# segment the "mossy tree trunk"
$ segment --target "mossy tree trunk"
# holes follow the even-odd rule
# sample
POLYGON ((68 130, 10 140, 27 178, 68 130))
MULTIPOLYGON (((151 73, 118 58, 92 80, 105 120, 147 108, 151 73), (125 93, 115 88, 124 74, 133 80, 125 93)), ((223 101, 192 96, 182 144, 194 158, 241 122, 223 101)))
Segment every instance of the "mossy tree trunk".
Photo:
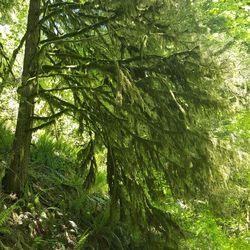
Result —
POLYGON ((34 94, 36 89, 37 81, 38 59, 39 28, 38 21, 39 23, 40 7, 40 0, 30 0, 27 27, 27 36, 26 41, 22 77, 22 84, 19 90, 20 98, 17 122, 13 147, 12 156, 9 169, 6 174, 4 181, 4 185, 5 191, 15 193, 19 195, 22 193, 27 179, 27 167, 29 162, 31 138, 32 138, 32 118, 34 110, 34 94))

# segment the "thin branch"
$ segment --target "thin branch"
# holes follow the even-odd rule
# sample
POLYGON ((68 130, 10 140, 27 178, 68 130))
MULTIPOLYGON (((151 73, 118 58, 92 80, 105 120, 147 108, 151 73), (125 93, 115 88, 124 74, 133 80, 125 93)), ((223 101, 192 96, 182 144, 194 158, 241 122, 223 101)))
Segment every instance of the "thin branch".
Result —
POLYGON ((33 132, 34 132, 45 127, 50 125, 54 123, 55 121, 55 119, 54 119, 50 121, 48 121, 48 122, 41 125, 33 128, 31 129, 29 130, 33 132))
POLYGON ((39 95, 45 99, 49 102, 53 102, 53 103, 56 107, 61 108, 64 106, 76 111, 78 111, 78 108, 74 105, 59 98, 48 93, 45 93, 43 89, 42 91, 39 92, 39 95))
POLYGON ((43 92, 52 92, 61 91, 68 90, 72 90, 76 89, 74 90, 81 89, 94 90, 98 89, 103 86, 101 84, 100 86, 94 87, 78 86, 63 87, 61 88, 47 89, 43 89, 43 92))
POLYGON ((50 120, 54 120, 54 119, 59 117, 68 111, 69 111, 69 109, 66 109, 62 110, 59 112, 47 117, 33 116, 32 118, 35 120, 44 120, 42 121, 50 120))
POLYGON ((69 38, 77 36, 82 34, 83 33, 87 32, 91 30, 99 27, 106 24, 110 21, 118 17, 118 14, 114 14, 114 15, 99 22, 94 24, 87 27, 85 27, 76 31, 65 34, 61 36, 59 36, 52 38, 43 40, 39 43, 44 44, 49 44, 55 42, 59 42, 67 38, 69 38))

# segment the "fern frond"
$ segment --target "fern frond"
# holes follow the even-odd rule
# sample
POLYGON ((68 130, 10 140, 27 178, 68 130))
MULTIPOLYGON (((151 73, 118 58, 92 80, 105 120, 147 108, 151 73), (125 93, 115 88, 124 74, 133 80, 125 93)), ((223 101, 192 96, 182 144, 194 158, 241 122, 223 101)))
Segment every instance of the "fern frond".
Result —
POLYGON ((11 206, 6 209, 0 213, 0 227, 1 227, 7 222, 10 217, 12 213, 18 206, 15 204, 11 206))

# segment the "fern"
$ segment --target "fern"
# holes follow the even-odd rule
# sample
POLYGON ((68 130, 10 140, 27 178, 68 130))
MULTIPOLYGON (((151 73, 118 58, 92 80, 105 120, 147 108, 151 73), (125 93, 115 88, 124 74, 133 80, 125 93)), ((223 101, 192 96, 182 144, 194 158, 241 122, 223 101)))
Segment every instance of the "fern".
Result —
POLYGON ((0 228, 7 222, 11 215, 14 210, 17 209, 18 206, 15 204, 11 206, 6 209, 0 213, 0 228))
MULTIPOLYGON (((9 219, 11 215, 16 208, 18 208, 17 204, 16 203, 14 204, 0 212, 0 234, 6 237, 6 235, 10 235, 13 233, 8 225, 5 225, 9 219)), ((10 248, 4 245, 0 238, 0 249, 7 250, 11 249, 10 248)), ((1 197, 0 203, 2 208, 4 204, 4 199, 1 197)))
POLYGON ((83 249, 84 245, 86 242, 89 235, 89 231, 87 229, 80 237, 79 241, 78 241, 75 249, 78 250, 79 250, 83 249))
POLYGON ((5 246, 1 240, 0 241, 0 249, 5 250, 11 250, 9 247, 5 246))

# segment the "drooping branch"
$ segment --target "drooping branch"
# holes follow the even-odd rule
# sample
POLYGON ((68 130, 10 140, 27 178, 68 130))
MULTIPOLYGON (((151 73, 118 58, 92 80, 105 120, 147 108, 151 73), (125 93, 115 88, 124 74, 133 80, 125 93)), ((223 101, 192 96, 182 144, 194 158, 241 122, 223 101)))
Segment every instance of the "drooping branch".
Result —
POLYGON ((30 131, 35 132, 52 124, 55 123, 55 119, 54 119, 52 120, 51 120, 43 124, 38 126, 31 129, 30 130, 30 131))
POLYGON ((40 121, 38 120, 42 121, 45 121, 50 120, 48 121, 54 120, 59 117, 68 112, 70 110, 68 109, 63 109, 65 110, 61 110, 61 111, 50 116, 44 117, 37 116, 33 116, 32 119, 35 120, 40 121))
POLYGON ((118 14, 115 14, 108 18, 106 18, 106 19, 96 23, 83 28, 76 31, 65 34, 61 36, 57 36, 53 38, 43 40, 39 43, 44 44, 46 44, 47 45, 52 43, 64 41, 65 39, 75 37, 87 32, 91 30, 93 30, 106 24, 110 21, 116 19, 118 16, 118 14))
POLYGON ((40 91, 39 93, 39 97, 40 96, 46 100, 50 103, 51 103, 56 107, 61 109, 65 107, 67 107, 74 111, 77 111, 78 109, 79 108, 74 105, 66 101, 61 99, 58 97, 54 96, 49 93, 43 92, 45 91, 40 91))

